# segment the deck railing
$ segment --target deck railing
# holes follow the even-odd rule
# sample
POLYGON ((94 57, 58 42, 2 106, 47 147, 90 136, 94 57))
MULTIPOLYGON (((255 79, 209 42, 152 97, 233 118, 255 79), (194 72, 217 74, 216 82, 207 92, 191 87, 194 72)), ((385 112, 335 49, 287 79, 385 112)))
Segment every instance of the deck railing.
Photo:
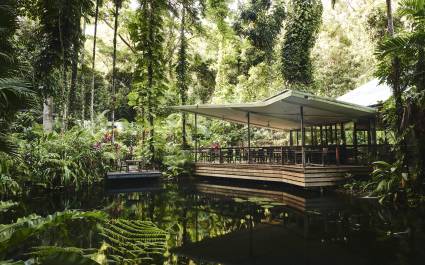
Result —
POLYGON ((248 147, 203 148, 199 148, 192 151, 196 157, 195 161, 206 163, 241 163, 264 164, 297 165, 353 165, 361 165, 389 153, 389 145, 359 145, 355 146, 351 145, 341 145, 339 146, 333 145, 324 147, 316 146, 306 146, 303 148, 300 146, 274 146, 252 147, 248 149, 248 147))

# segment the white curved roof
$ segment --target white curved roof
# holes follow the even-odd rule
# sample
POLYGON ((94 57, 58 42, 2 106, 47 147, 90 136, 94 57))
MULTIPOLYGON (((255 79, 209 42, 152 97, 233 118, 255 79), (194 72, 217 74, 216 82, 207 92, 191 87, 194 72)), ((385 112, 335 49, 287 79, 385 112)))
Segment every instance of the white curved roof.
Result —
POLYGON ((300 128, 300 107, 303 106, 304 120, 305 126, 313 125, 330 124, 341 122, 347 122, 356 119, 375 117, 376 110, 372 108, 350 103, 344 102, 330 98, 316 96, 311 94, 292 90, 284 90, 279 94, 260 102, 240 104, 202 105, 193 105, 177 106, 172 108, 182 111, 193 113, 239 123, 247 123, 247 113, 250 112, 250 123, 255 126, 279 129, 293 129, 300 128))
POLYGON ((390 98, 392 94, 392 90, 386 83, 380 84, 378 79, 374 79, 355 89, 350 91, 342 96, 338 97, 337 100, 360 105, 363 106, 374 106, 380 103, 385 101, 390 98))

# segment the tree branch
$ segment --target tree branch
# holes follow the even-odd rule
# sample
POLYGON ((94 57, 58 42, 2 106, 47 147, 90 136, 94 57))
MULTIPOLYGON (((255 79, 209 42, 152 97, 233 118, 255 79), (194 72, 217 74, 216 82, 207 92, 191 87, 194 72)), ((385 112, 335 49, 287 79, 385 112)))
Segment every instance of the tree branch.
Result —
MULTIPOLYGON (((126 40, 125 39, 122 35, 118 33, 118 35, 122 42, 135 54, 137 53, 134 47, 126 40)), ((104 18, 102 18, 102 21, 111 29, 113 29, 113 26, 104 18)))

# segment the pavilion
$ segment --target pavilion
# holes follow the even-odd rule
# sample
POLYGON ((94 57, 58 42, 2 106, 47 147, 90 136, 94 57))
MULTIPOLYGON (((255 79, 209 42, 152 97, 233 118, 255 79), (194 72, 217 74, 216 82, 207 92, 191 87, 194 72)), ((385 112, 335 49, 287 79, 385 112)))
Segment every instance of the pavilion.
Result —
POLYGON ((216 148, 198 148, 198 141, 195 140, 194 156, 196 164, 196 175, 231 178, 263 180, 284 182, 304 187, 321 186, 331 186, 340 183, 347 174, 367 174, 369 167, 367 162, 372 155, 376 155, 380 146, 377 139, 377 108, 347 102, 348 95, 344 101, 293 90, 285 90, 278 94, 260 102, 237 104, 219 104, 189 105, 174 107, 174 109, 195 115, 195 131, 197 127, 197 116, 199 115, 247 125, 247 146, 216 148), (282 130, 289 132, 289 143, 285 146, 251 146, 251 126, 282 130))

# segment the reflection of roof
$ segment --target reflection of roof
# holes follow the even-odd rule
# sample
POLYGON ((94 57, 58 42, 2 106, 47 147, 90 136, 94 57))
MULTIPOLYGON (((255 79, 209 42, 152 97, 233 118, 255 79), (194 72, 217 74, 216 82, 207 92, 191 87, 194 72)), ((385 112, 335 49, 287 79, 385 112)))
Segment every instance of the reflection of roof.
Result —
POLYGON ((250 112, 250 123, 256 126, 280 129, 289 129, 300 128, 300 107, 303 106, 304 120, 306 126, 312 125, 329 124, 340 122, 350 121, 354 119, 374 117, 375 113, 375 109, 355 104, 344 102, 330 98, 317 96, 307 93, 291 90, 284 90, 279 94, 260 102, 240 104, 204 105, 192 105, 178 106, 173 108, 182 111, 189 112, 239 123, 247 123, 247 113, 250 112))
POLYGON ((378 79, 373 79, 367 83, 349 92, 342 96, 337 98, 337 100, 360 105, 363 106, 374 106, 378 104, 385 101, 391 97, 392 93, 391 89, 386 83, 380 84, 378 79))

